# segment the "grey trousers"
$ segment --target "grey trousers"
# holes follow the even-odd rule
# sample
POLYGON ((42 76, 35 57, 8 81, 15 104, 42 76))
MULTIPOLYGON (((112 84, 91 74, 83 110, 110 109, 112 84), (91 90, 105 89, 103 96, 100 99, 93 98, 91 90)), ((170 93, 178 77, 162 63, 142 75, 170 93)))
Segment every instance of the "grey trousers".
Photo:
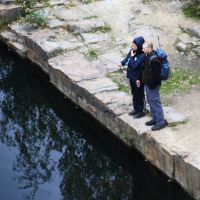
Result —
POLYGON ((152 118, 156 123, 157 126, 161 126, 166 123, 165 122, 164 117, 163 110, 160 100, 160 85, 153 89, 151 89, 146 85, 145 87, 146 91, 147 101, 150 107, 151 115, 152 113, 152 118))

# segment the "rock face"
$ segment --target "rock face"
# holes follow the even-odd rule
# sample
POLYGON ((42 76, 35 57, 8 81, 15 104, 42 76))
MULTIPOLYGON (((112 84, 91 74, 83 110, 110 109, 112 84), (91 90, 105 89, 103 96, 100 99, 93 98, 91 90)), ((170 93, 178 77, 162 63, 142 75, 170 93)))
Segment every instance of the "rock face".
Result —
POLYGON ((180 28, 183 32, 184 33, 180 34, 175 43, 175 47, 184 55, 188 55, 193 57, 191 58, 199 58, 200 54, 200 26, 181 26, 180 24, 180 28))
MULTIPOLYGON (((8 22, 19 18, 21 16, 22 12, 22 10, 20 6, 14 5, 6 5, 0 4, 0 11, 1 9, 0 16, 0 20, 3 20, 8 22)), ((9 3, 6 1, 3 2, 6 3, 6 2, 9 3)))
MULTIPOLYGON (((0 39, 21 56, 26 57, 36 63, 48 74, 53 85, 65 95, 91 115, 111 131, 114 136, 122 140, 125 144, 135 148, 144 155, 146 159, 171 178, 176 180, 181 185, 192 195, 196 198, 200 198, 200 162, 199 151, 193 153, 185 147, 181 136, 175 136, 173 130, 169 127, 157 132, 152 132, 150 128, 144 125, 150 118, 148 115, 141 119, 134 119, 126 113, 132 109, 132 99, 130 95, 118 90, 118 85, 106 77, 106 72, 118 70, 117 65, 123 57, 121 53, 121 48, 125 43, 121 40, 114 40, 110 31, 99 31, 107 24, 104 19, 99 17, 89 9, 92 6, 80 5, 68 10, 65 5, 68 1, 50 1, 52 6, 53 16, 48 16, 48 21, 49 27, 44 29, 34 28, 29 25, 23 25, 16 23, 10 25, 8 30, 0 33, 0 39)), ((185 117, 170 108, 165 108, 165 116, 171 124, 185 121, 185 117)), ((137 35, 141 32, 147 32, 152 35, 155 29, 161 34, 165 34, 163 30, 149 25, 144 28, 140 25, 132 32, 137 35)), ((188 47, 193 40, 197 44, 198 38, 186 41, 180 38, 176 46, 182 51, 189 51, 188 47)), ((199 52, 199 46, 192 43, 199 52)), ((0 14, 5 11, 1 8, 0 14)), ((136 9, 135 13, 141 14, 136 9)), ((186 34, 181 37, 188 37, 186 34)), ((150 12, 148 9, 144 12, 150 12)))

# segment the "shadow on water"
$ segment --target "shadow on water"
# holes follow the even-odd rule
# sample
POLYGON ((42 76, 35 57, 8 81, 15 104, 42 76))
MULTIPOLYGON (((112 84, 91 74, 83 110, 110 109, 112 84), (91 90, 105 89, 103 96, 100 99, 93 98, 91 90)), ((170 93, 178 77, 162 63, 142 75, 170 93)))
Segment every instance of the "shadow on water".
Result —
POLYGON ((125 146, 108 131, 100 125, 91 117, 83 112, 82 110, 66 99, 50 84, 47 76, 40 71, 38 67, 31 64, 18 58, 12 53, 7 51, 3 46, 0 51, 0 181, 0 199, 5 200, 21 199, 48 200, 64 199, 71 200, 88 200, 93 199, 102 200, 106 199, 117 200, 192 200, 182 189, 173 182, 168 183, 168 179, 149 164, 144 162, 144 158, 136 151, 125 146))

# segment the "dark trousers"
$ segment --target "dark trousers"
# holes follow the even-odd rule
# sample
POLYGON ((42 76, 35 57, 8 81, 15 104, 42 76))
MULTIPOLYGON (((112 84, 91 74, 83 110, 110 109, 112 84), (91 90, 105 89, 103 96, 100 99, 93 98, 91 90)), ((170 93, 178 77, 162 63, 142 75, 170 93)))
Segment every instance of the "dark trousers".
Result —
POLYGON ((139 112, 144 112, 144 99, 145 101, 144 94, 144 86, 142 83, 139 88, 138 86, 137 88, 136 81, 132 81, 130 80, 131 91, 132 95, 133 107, 136 112, 141 113, 139 112))

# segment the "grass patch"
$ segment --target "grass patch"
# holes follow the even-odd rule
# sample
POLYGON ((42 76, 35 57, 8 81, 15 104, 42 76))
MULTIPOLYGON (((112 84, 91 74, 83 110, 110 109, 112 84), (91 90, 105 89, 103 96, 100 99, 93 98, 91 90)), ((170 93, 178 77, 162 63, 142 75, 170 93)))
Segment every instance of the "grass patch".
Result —
POLYGON ((7 29, 8 27, 8 22, 6 21, 0 21, 0 31, 3 31, 7 29))
POLYGON ((33 25, 34 26, 43 28, 47 25, 46 20, 46 18, 44 14, 44 11, 40 10, 36 11, 38 10, 30 10, 30 11, 26 13, 25 17, 23 17, 20 19, 21 23, 29 23, 33 25))
POLYGON ((126 77, 122 71, 116 71, 118 72, 114 72, 108 73, 107 72, 106 77, 111 79, 111 80, 117 84, 119 92, 120 91, 122 91, 128 93, 130 92, 130 90, 127 78, 126 77))
POLYGON ((147 4, 152 2, 154 0, 142 0, 142 3, 147 4))
POLYGON ((88 57, 93 60, 96 59, 98 59, 99 54, 98 51, 93 49, 94 50, 90 50, 87 54, 88 57))
POLYGON ((178 125, 183 124, 187 124, 189 121, 189 119, 185 119, 185 120, 178 122, 173 122, 169 123, 168 127, 169 125, 169 127, 174 128, 178 125))
POLYGON ((71 8, 75 7, 76 5, 76 4, 73 0, 69 0, 66 6, 68 9, 71 8))
POLYGON ((128 133, 124 132, 125 133, 121 133, 120 136, 123 141, 127 143, 130 143, 130 137, 128 133))
POLYGON ((95 19, 99 18, 95 15, 91 15, 93 16, 86 17, 83 19, 95 19))
POLYGON ((92 3, 97 1, 95 0, 82 0, 80 1, 84 4, 87 4, 92 3))
POLYGON ((196 19, 200 19, 200 2, 198 1, 194 1, 187 3, 183 8, 183 12, 186 17, 194 18, 196 19))
MULTIPOLYGON (((166 96, 174 92, 176 92, 180 93, 188 90, 194 86, 200 85, 200 73, 196 72, 192 72, 186 69, 177 68, 173 68, 175 69, 172 69, 171 77, 166 81, 163 81, 162 83, 161 92, 161 96, 166 96)), ((130 93, 130 89, 129 85, 128 80, 123 72, 119 71, 114 72, 108 73, 105 75, 109 78, 118 85, 118 89, 119 91, 123 91, 127 93, 130 93)))
POLYGON ((186 91, 192 87, 198 85, 200 85, 200 73, 196 72, 192 72, 186 69, 174 68, 173 70, 172 68, 172 73, 170 79, 167 80, 162 83, 161 92, 162 95, 166 95, 171 93, 172 92, 182 92, 186 91))
POLYGON ((40 27, 44 28, 47 24, 46 22, 46 18, 44 9, 40 9, 37 7, 38 3, 42 6, 46 7, 49 6, 49 0, 15 0, 15 3, 21 5, 23 9, 25 14, 24 16, 20 18, 20 22, 23 23, 28 23, 34 25, 32 26, 40 27))
POLYGON ((110 32, 111 31, 111 27, 107 24, 103 25, 105 26, 102 26, 91 29, 90 33, 94 33, 99 32, 103 33, 110 32))

